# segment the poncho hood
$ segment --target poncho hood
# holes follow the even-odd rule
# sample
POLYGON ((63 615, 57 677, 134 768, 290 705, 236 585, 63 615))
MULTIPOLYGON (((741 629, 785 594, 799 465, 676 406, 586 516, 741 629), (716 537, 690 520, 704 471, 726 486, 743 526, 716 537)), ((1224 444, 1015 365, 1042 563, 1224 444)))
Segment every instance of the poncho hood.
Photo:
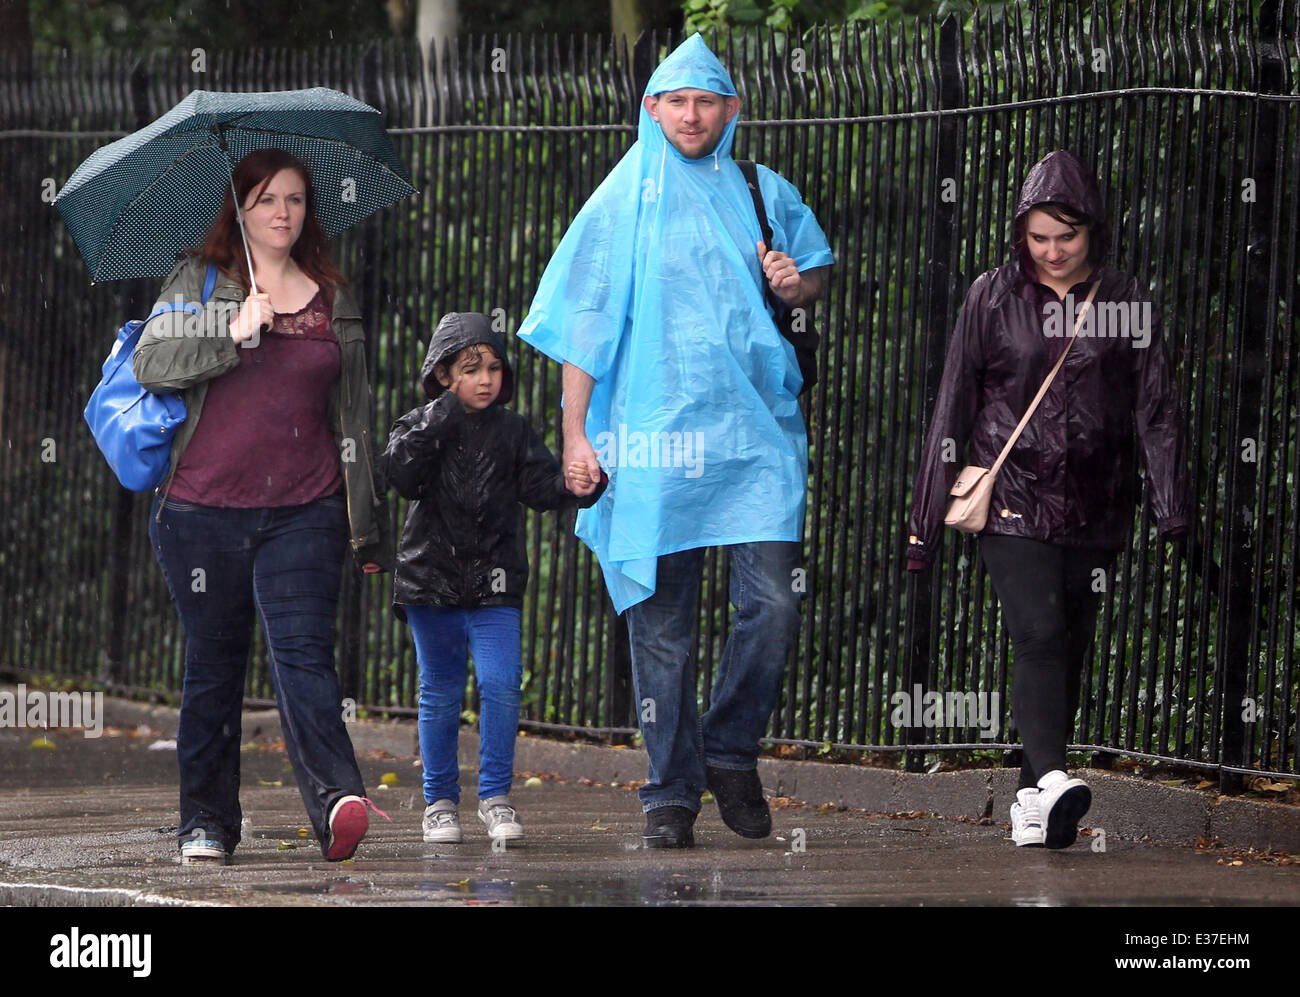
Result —
POLYGON ((471 345, 488 345, 497 355, 503 363, 501 390, 493 405, 507 405, 513 396, 514 376, 505 347, 504 337, 492 328, 491 319, 480 313, 449 313, 441 319, 432 337, 421 371, 421 386, 430 400, 439 397, 446 389, 437 379, 434 370, 436 363, 449 363, 461 349, 471 345))
MULTIPOLYGON (((648 81, 643 98, 683 89, 695 89, 709 91, 727 97, 737 97, 737 91, 725 68, 704 42, 700 34, 695 34, 670 54, 657 68, 648 81)), ((660 125, 651 117, 643 102, 639 114, 638 139, 657 155, 671 155, 684 162, 712 161, 715 168, 719 168, 719 159, 730 156, 736 127, 740 117, 739 112, 727 122, 715 150, 698 160, 688 159, 668 142, 660 125)))

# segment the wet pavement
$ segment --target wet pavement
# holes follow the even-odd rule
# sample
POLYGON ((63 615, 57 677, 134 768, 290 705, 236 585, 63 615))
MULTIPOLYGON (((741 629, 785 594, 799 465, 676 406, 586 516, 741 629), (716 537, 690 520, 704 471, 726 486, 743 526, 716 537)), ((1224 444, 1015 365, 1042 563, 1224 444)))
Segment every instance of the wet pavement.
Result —
POLYGON ((708 807, 697 826, 697 848, 675 852, 642 850, 632 796, 621 789, 543 783, 540 787, 517 787, 514 796, 529 833, 525 845, 494 852, 469 809, 463 845, 427 845, 420 840, 418 797, 401 789, 380 795, 394 823, 376 820, 356 859, 344 864, 322 862, 314 842, 298 837, 300 807, 294 789, 250 787, 244 795, 250 830, 229 867, 181 867, 175 863, 173 794, 121 785, 84 794, 46 789, 7 795, 0 831, 0 898, 9 903, 309 905, 498 904, 541 906, 600 905, 1010 905, 1014 906, 1292 904, 1300 902, 1300 868, 1254 864, 1230 867, 1188 848, 1112 841, 1104 853, 1091 851, 1087 839, 1066 852, 1016 850, 1007 839, 1007 827, 935 818, 902 818, 788 808, 778 812, 774 838, 757 842, 737 838, 708 807))
MULTIPOLYGON (((249 715, 242 758, 245 836, 230 867, 181 867, 175 860, 176 784, 172 711, 122 708, 117 719, 129 725, 107 728, 99 740, 65 729, 45 735, 53 747, 33 747, 33 731, 0 729, 0 904, 122 906, 191 905, 279 906, 678 905, 1132 906, 1294 905, 1300 903, 1300 862, 1252 857, 1226 850, 1130 839, 1114 830, 1059 852, 1014 848, 1001 806, 990 820, 977 813, 940 817, 919 810, 884 814, 782 798, 774 810, 775 836, 761 841, 742 840, 726 829, 709 803, 696 826, 697 848, 670 852, 640 848, 642 820, 635 793, 607 771, 612 756, 630 773, 645 763, 639 753, 567 746, 564 778, 543 770, 517 780, 511 794, 528 832, 524 845, 493 850, 475 814, 472 771, 462 772, 464 844, 431 846, 420 839, 421 798, 412 724, 358 724, 351 728, 367 786, 378 787, 386 774, 396 785, 370 793, 392 822, 376 818, 354 861, 325 863, 314 840, 302 836, 304 812, 271 716, 249 715), (572 767, 586 759, 601 782, 575 775, 572 767)), ((544 759, 556 748, 531 747, 521 738, 521 758, 544 759)), ((472 741, 463 746, 463 761, 473 762, 472 741)))

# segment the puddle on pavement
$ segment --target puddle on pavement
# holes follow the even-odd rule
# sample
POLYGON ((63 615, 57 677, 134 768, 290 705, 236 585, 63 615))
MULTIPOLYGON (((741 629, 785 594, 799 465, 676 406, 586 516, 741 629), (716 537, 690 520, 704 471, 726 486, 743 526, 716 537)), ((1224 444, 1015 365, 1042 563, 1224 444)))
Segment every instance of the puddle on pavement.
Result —
POLYGON ((302 883, 280 884, 271 883, 251 884, 240 888, 261 892, 301 895, 355 896, 367 894, 373 889, 370 884, 343 882, 328 882, 324 883, 302 883))
POLYGON ((700 880, 622 877, 596 880, 552 878, 545 882, 476 879, 472 877, 462 882, 425 881, 415 885, 432 899, 478 904, 502 903, 529 906, 580 906, 589 905, 650 906, 692 904, 722 904, 771 903, 774 899, 761 889, 737 888, 700 880))

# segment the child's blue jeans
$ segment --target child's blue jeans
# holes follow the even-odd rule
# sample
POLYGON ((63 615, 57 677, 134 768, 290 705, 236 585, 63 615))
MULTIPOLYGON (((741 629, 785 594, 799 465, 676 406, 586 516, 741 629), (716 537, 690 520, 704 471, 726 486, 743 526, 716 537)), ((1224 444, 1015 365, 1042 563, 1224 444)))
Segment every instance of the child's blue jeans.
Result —
POLYGON ((508 794, 513 776, 514 754, 521 698, 520 609, 504 607, 469 609, 406 605, 405 610, 415 643, 420 672, 418 733, 424 772, 424 794, 427 805, 447 798, 459 804, 458 732, 467 678, 467 654, 472 655, 480 699, 480 763, 477 795, 482 799, 508 794))

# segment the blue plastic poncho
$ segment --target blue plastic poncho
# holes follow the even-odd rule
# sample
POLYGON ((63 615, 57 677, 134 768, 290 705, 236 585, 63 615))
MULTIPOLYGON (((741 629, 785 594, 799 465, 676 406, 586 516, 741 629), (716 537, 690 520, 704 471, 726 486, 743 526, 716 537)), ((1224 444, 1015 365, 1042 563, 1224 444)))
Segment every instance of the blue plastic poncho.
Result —
MULTIPOLYGON (((581 209, 548 265, 519 336, 556 361, 572 363, 596 379, 585 430, 611 480, 601 501, 578 515, 576 533, 596 553, 617 612, 654 594, 657 556, 691 548, 747 542, 801 540, 807 473, 807 442, 797 397, 802 382, 793 348, 780 334, 764 302, 757 245, 761 236, 750 193, 730 153, 738 116, 727 124, 715 152, 697 160, 682 157, 642 106, 637 141, 581 209)), ((775 248, 791 256, 801 271, 834 262, 822 229, 793 186, 761 165, 758 170, 775 248)), ((646 95, 692 87, 734 97, 730 76, 697 34, 677 48, 650 77, 646 95)))

